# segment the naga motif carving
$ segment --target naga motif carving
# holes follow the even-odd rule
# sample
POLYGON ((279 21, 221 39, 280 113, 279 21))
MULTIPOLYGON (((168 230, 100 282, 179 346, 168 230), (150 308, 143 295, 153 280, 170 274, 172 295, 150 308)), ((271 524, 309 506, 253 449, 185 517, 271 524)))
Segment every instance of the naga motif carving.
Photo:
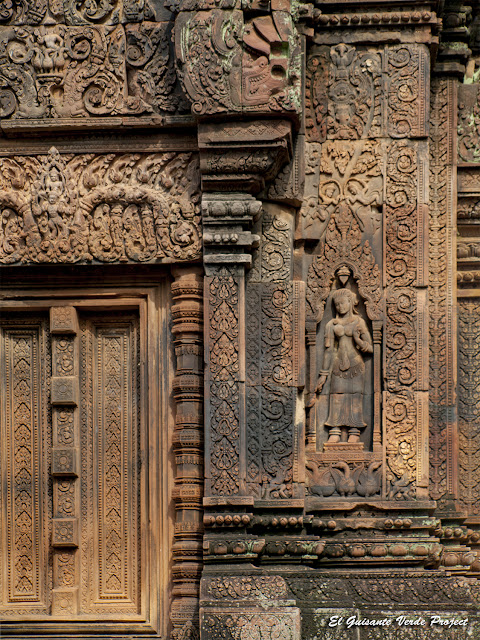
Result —
POLYGON ((189 260, 197 258, 200 252, 200 225, 197 165, 196 158, 190 154, 70 155, 61 156, 53 147, 48 156, 3 158, 0 171, 0 263, 11 264, 34 262, 139 262, 189 260))
POLYGON ((96 26, 72 27, 63 25, 34 27, 17 27, 0 30, 0 116, 4 119, 82 118, 121 115, 141 115, 174 113, 186 108, 186 103, 176 88, 176 77, 172 52, 170 23, 144 23, 137 25, 104 27, 96 26))

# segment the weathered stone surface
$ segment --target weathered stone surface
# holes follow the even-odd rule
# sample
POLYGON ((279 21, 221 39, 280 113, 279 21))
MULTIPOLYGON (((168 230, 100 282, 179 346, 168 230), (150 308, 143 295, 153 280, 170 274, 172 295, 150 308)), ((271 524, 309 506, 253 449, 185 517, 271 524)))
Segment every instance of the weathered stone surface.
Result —
POLYGON ((473 2, 321 0, 306 5, 283 0, 34 0, 7 0, 0 8, 0 516, 0 615, 3 635, 13 638, 151 637, 178 640, 388 640, 476 638, 480 628, 479 398, 480 320, 480 174, 479 9, 473 2), (434 616, 468 623, 445 625, 434 616))
POLYGON ((200 225, 197 157, 192 154, 105 154, 61 155, 54 146, 46 156, 0 158, 1 215, 0 238, 0 264, 102 262, 146 262, 192 260, 200 258, 200 225))

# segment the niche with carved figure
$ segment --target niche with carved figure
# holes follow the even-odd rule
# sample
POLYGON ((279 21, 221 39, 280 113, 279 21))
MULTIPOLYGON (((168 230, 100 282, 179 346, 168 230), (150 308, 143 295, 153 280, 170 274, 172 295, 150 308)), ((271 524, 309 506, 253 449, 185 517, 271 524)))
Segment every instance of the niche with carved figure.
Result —
POLYGON ((382 294, 380 272, 367 239, 363 243, 360 227, 348 204, 339 204, 333 213, 328 225, 321 254, 315 257, 310 267, 307 280, 307 308, 306 323, 308 367, 307 421, 307 451, 308 491, 310 495, 323 498, 354 497, 381 497, 382 447, 380 401, 381 383, 382 294))
POLYGON ((347 449, 371 451, 373 446, 373 365, 372 361, 373 347, 371 323, 366 315, 363 301, 359 301, 356 284, 351 282, 350 273, 347 266, 337 272, 335 286, 327 300, 324 316, 317 328, 316 355, 318 374, 312 399, 313 404, 311 408, 314 414, 311 418, 314 422, 316 451, 327 450, 335 444, 348 445, 347 449), (345 286, 337 286, 342 284, 340 279, 348 279, 345 286))

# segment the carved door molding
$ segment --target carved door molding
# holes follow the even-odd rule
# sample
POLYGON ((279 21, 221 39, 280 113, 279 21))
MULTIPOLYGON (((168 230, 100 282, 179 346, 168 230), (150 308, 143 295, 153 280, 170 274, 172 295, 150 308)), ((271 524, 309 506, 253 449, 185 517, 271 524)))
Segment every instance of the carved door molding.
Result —
POLYGON ((1 419, 0 468, 2 487, 0 498, 1 541, 0 563, 0 635, 22 639, 27 633, 50 637, 103 633, 133 637, 166 637, 171 592, 169 559, 171 552, 172 523, 168 513, 172 484, 170 408, 167 400, 172 381, 171 348, 167 326, 169 300, 165 281, 158 286, 68 290, 30 291, 21 299, 4 291, 0 306, 1 419))

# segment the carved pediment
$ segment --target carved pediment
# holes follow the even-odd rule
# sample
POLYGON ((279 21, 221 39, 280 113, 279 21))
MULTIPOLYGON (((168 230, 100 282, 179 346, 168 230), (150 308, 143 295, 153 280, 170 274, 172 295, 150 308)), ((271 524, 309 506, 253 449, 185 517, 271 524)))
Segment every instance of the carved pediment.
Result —
POLYGON ((141 262, 191 260, 200 257, 200 218, 196 175, 197 159, 190 154, 158 154, 61 156, 53 147, 47 156, 3 158, 0 173, 0 263, 9 264, 36 262, 141 262))

